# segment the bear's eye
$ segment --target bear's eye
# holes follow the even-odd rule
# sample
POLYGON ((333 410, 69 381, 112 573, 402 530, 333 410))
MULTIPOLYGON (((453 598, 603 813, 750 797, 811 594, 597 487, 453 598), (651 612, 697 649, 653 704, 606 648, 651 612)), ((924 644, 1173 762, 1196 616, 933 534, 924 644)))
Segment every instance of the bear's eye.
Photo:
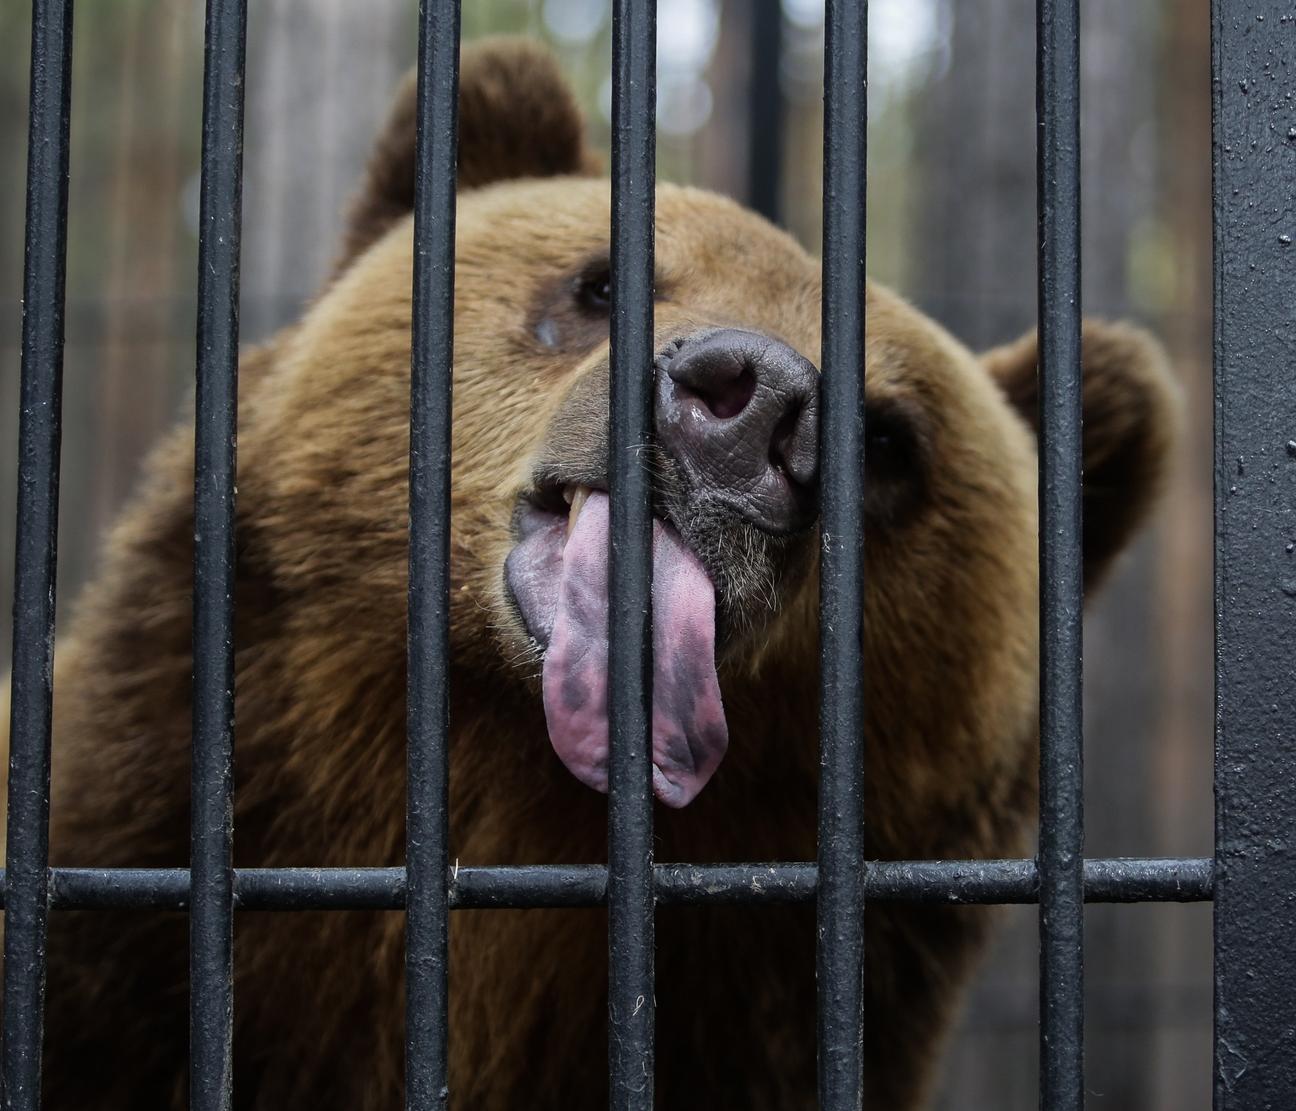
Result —
POLYGON ((893 520, 901 519, 920 502, 927 481, 927 452, 921 416, 910 405, 889 399, 867 404, 865 423, 865 492, 868 513, 872 516, 893 520))
POLYGON ((869 473, 881 478, 897 477, 908 469, 913 460, 915 447, 913 430, 893 412, 870 410, 866 416, 866 466, 869 473))
POLYGON ((581 308, 588 312, 607 314, 610 310, 610 273, 606 270, 599 270, 581 276, 578 280, 576 288, 576 298, 581 308))
MULTIPOLYGON (((552 351, 573 352, 589 351, 608 340, 611 308, 611 280, 609 256, 601 253, 586 260, 580 268, 563 274, 544 287, 529 317, 529 330, 533 338, 544 348, 552 351)), ((659 301, 666 299, 662 291, 662 282, 654 284, 654 296, 659 301)))

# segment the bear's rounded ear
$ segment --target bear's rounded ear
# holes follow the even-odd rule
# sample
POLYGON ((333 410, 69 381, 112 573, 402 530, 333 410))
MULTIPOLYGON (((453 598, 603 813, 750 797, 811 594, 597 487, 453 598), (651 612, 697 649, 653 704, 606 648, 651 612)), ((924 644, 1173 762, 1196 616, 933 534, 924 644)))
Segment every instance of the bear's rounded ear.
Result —
POLYGON ((484 39, 462 48, 460 82, 458 176, 459 188, 473 188, 506 179, 600 173, 599 161, 585 143, 585 121, 574 94, 550 51, 527 39, 501 37, 484 39))
MULTIPOLYGON (((526 39, 498 37, 479 40, 462 48, 460 67, 458 185, 463 190, 506 179, 599 173, 599 162, 585 142, 585 122, 571 89, 550 51, 526 39)), ((402 81, 368 162, 362 186, 350 205, 336 275, 413 208, 417 88, 416 73, 410 72, 402 81)))
MULTIPOLYGON (((1180 395, 1162 346, 1148 333, 1130 325, 1089 320, 1082 329, 1083 416, 1083 518, 1084 574, 1087 589, 1097 584, 1149 510, 1159 491, 1179 424, 1180 395)), ((1038 434, 1038 341, 1034 331, 1014 343, 986 352, 981 360, 1025 422, 1038 434)))

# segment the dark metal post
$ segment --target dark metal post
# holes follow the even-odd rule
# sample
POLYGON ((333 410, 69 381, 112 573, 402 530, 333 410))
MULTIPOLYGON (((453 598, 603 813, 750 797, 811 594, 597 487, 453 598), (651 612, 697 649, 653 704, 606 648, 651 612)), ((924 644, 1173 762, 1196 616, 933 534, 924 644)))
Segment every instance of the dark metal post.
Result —
POLYGON ((1082 403, 1080 291, 1079 0, 1039 0, 1037 11, 1037 66, 1040 366, 1039 419, 1040 659, 1040 787, 1041 1107, 1050 1111, 1073 1111, 1083 1106, 1083 934, 1082 537, 1082 403))
POLYGON ((752 0, 748 17, 751 22, 751 70, 748 127, 748 201, 753 209, 776 224, 780 214, 784 127, 784 104, 781 79, 783 32, 782 0, 752 0))
POLYGON ((864 538, 865 250, 867 113, 867 2, 830 0, 826 12, 822 399, 821 435, 820 740, 818 938, 818 1067, 820 1107, 833 1111, 860 1108, 863 1100, 864 827, 863 640, 864 538))
POLYGON ((72 18, 72 0, 38 0, 33 4, 22 347, 18 506, 11 689, 10 768, 7 820, 3 1071, 5 1108, 35 1111, 39 1108, 48 900, 48 826, 64 318, 72 18))
POLYGON ((208 0, 206 21, 198 294, 197 376, 195 441, 192 820, 191 835, 192 902, 190 924, 190 1106, 197 1111, 227 1111, 232 1101, 233 966, 232 959, 233 907, 232 830, 233 803, 235 503, 239 310, 239 271, 246 0, 208 0))
POLYGON ((451 442, 458 87, 460 0, 421 0, 419 24, 411 390, 407 720, 406 1108, 421 1111, 448 1105, 447 1008, 448 978, 448 836, 449 590, 451 442))
POLYGON ((1296 135, 1290 90, 1296 77, 1296 29, 1290 4, 1269 0, 1233 3, 1213 3, 1215 330, 1216 865, 1214 1106, 1219 1111, 1288 1107, 1296 1104, 1296 799, 1296 681, 1293 670, 1296 623, 1296 324, 1292 309, 1296 280, 1296 135))
POLYGON ((609 626, 610 735, 608 881, 609 915, 609 1041, 610 1107, 615 1111, 647 1111, 653 1106, 654 1030, 654 903, 652 865, 653 792, 650 741, 652 685, 650 456, 654 353, 654 258, 656 6, 654 0, 617 0, 613 8, 611 339, 609 626))

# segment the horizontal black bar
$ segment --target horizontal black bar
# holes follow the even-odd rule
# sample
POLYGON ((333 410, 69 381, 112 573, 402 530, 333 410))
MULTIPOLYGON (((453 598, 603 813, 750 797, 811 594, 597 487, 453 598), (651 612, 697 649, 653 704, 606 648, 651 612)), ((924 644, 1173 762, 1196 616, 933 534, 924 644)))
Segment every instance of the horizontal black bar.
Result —
MULTIPOLYGON (((1038 902, 1038 877, 1033 859, 975 861, 887 861, 866 863, 862 889, 868 900, 954 905, 1027 904, 1038 902)), ((405 869, 397 867, 311 868, 236 869, 234 883, 235 907, 240 911, 399 910, 405 907, 405 869)), ((458 867, 449 869, 449 905, 455 909, 594 907, 606 903, 607 875, 604 865, 458 867)), ((817 896, 817 866, 809 862, 711 865, 655 864, 654 889, 659 904, 748 903, 764 904, 810 902, 817 896)), ((1146 858, 1087 859, 1084 863, 1085 901, 1104 903, 1201 902, 1213 899, 1214 865, 1210 858, 1150 859, 1146 858)), ((50 896, 53 909, 186 909, 188 901, 187 869, 122 869, 54 868, 50 870, 50 896)))
MULTIPOLYGON (((978 905, 1001 904, 1033 904, 1039 901, 1038 871, 1034 860, 882 862, 870 865, 864 881, 866 897, 871 900, 978 905)), ((1208 858, 1157 859, 1153 858, 1095 859, 1083 861, 1084 901, 1099 903, 1200 902, 1213 898, 1213 861, 1208 858)))

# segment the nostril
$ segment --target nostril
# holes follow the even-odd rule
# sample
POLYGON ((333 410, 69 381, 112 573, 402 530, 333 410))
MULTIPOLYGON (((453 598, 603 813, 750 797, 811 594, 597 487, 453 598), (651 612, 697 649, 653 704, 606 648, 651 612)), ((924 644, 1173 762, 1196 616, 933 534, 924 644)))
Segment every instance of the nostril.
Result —
POLYGON ((666 373, 675 385, 677 397, 689 398, 698 402, 717 420, 729 420, 741 414, 751 403, 759 383, 759 369, 746 351, 725 340, 727 333, 717 333, 693 344, 685 344, 678 353, 665 364, 666 373))
POLYGON ((703 348, 668 362, 665 370, 675 383, 678 397, 696 398, 716 420, 730 420, 744 411, 756 393, 757 370, 744 355, 728 349, 709 349, 703 348))
POLYGON ((756 387, 756 378, 749 367, 744 366, 736 377, 726 380, 711 379, 701 388, 695 383, 690 390, 703 402, 714 417, 724 420, 731 419, 745 410, 754 395, 756 387))

